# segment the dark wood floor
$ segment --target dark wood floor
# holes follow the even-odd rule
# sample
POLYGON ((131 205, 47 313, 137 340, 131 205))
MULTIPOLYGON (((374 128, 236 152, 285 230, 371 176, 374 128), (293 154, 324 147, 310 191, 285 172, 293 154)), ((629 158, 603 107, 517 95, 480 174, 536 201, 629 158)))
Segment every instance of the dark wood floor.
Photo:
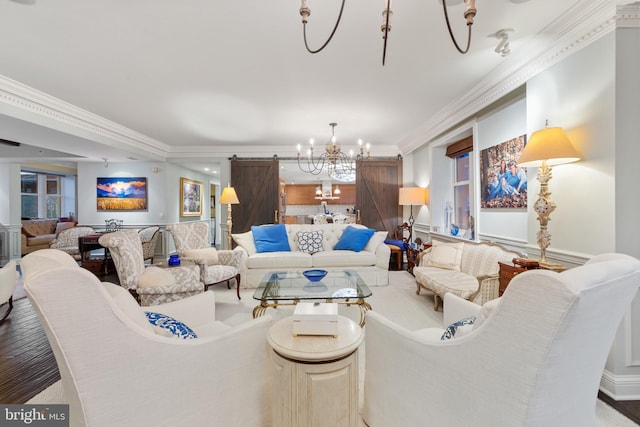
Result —
MULTIPOLYGON (((27 297, 14 302, 14 308, 8 319, 0 324, 0 403, 24 403, 46 388, 50 386, 60 379, 56 363, 52 351, 40 322, 27 297)), ((599 392, 600 399, 612 406, 640 426, 640 401, 615 401, 599 392)), ((109 281, 117 282, 117 277, 108 277, 109 281)))

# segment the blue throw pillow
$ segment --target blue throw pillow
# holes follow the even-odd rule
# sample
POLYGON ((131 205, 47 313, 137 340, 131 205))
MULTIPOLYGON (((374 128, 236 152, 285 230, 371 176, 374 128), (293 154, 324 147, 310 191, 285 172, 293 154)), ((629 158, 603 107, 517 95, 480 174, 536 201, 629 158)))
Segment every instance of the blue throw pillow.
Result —
POLYGON ((175 336, 184 339, 194 339, 198 337, 193 330, 183 323, 169 316, 160 313, 152 312, 145 312, 147 318, 152 325, 165 329, 175 336))
POLYGON ((287 232, 284 224, 277 224, 273 225, 252 226, 251 229, 253 236, 256 249, 258 253, 270 252, 289 251, 291 250, 289 244, 287 232))
POLYGON ((339 240, 333 248, 335 250, 351 250, 357 252, 362 251, 375 231, 375 230, 366 228, 362 229, 349 226, 344 229, 344 230, 339 240))
POLYGON ((405 251, 408 249, 409 245, 407 242, 400 240, 388 239, 383 242, 386 244, 388 244, 396 246, 405 251))
POLYGON ((449 340, 455 337, 456 333, 460 336, 465 334, 471 331, 476 321, 476 316, 471 316, 453 323, 446 328, 442 336, 441 335, 441 340, 449 340))

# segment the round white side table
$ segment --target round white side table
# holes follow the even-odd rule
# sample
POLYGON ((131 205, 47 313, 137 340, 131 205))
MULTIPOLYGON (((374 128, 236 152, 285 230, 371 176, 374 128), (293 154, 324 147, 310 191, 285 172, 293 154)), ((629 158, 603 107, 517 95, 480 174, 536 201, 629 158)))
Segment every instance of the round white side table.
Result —
POLYGON ((364 331, 358 324, 343 316, 338 317, 338 336, 293 336, 293 318, 289 317, 276 322, 269 330, 268 341, 273 349, 272 357, 273 409, 273 425, 283 427, 306 426, 329 427, 344 426, 355 427, 359 426, 358 377, 358 348, 364 337, 364 331))

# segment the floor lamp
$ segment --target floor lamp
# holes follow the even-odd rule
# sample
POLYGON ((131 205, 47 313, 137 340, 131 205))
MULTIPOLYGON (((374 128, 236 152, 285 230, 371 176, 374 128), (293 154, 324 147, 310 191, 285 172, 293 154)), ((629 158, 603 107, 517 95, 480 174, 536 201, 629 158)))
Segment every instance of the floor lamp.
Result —
POLYGON ((423 205, 427 203, 428 193, 427 189, 418 187, 404 187, 399 189, 399 205, 410 205, 410 216, 408 222, 411 227, 409 238, 409 242, 411 242, 413 227, 414 220, 412 210, 413 205, 423 205))
POLYGON ((239 200, 236 193, 235 189, 229 185, 229 186, 224 188, 220 198, 220 204, 227 204, 227 249, 230 250, 232 249, 232 210, 231 205, 235 204, 239 204, 239 200))
POLYGON ((537 235, 537 242, 541 250, 540 261, 541 266, 551 269, 561 269, 561 265, 548 262, 546 258, 546 249, 550 246, 551 235, 547 228, 551 213, 555 210, 556 206, 551 199, 548 184, 552 176, 552 166, 567 163, 578 161, 581 157, 580 153, 574 148, 563 129, 558 127, 546 128, 534 132, 531 136, 518 160, 519 165, 523 167, 538 167, 537 174, 537 179, 540 183, 540 188, 537 199, 534 205, 534 210, 538 215, 537 219, 541 225, 537 235))

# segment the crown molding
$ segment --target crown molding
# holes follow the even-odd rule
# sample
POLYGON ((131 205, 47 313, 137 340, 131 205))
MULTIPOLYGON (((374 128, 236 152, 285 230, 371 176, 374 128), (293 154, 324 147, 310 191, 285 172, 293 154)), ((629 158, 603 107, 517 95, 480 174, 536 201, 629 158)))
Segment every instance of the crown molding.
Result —
POLYGON ((640 28, 640 2, 633 3, 635 4, 621 5, 617 6, 617 19, 616 23, 618 28, 628 28, 635 29, 640 28))
POLYGON ((15 118, 28 120, 36 124, 56 129, 77 136, 86 138, 88 132, 94 140, 97 135, 101 141, 107 144, 133 150, 141 151, 165 159, 170 147, 166 144, 137 132, 66 102, 20 83, 0 74, 0 103, 3 113, 15 118))
POLYGON ((609 33, 622 24, 627 25, 638 21, 638 6, 617 7, 609 0, 584 0, 575 4, 568 12, 541 31, 537 36, 511 55, 502 65, 484 78, 463 97, 452 102, 432 117, 422 127, 399 144, 404 155, 424 146, 460 123, 474 116, 484 109, 527 82, 531 78, 609 33), (550 43, 540 43, 544 39, 555 40, 550 43))

